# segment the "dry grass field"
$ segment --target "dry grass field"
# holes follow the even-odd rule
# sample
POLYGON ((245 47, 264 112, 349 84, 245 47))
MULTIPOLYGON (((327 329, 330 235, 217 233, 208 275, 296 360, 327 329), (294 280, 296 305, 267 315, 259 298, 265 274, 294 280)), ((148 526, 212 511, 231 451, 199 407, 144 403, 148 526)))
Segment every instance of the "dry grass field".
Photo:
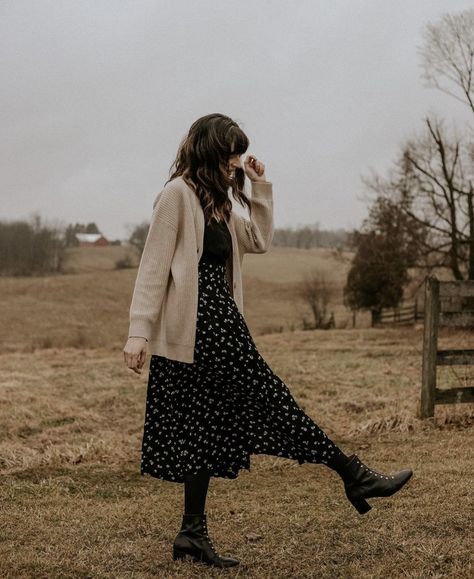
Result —
MULTIPOLYGON (((9 330, 0 334, 1 351, 21 351, 32 352, 36 349, 74 347, 122 347, 128 328, 128 310, 137 269, 115 270, 114 263, 131 251, 119 246, 72 249, 65 269, 69 274, 39 278, 20 277, 0 278, 0 314, 3 327, 9 330)), ((295 291, 305 273, 316 267, 325 272, 328 280, 334 287, 334 302, 330 309, 335 311, 337 325, 342 328, 352 316, 342 305, 342 290, 345 268, 325 251, 272 248, 266 255, 246 255, 244 259, 244 293, 246 318, 253 334, 258 335, 301 327, 301 314, 311 319, 308 306, 300 299, 295 299, 295 291)), ((360 315, 357 321, 368 324, 369 316, 360 315)))
MULTIPOLYGON (((416 418, 420 386, 422 334, 418 328, 264 332, 266 326, 281 324, 286 329, 295 317, 291 289, 301 272, 317 261, 341 284, 344 277, 342 266, 329 263, 330 257, 306 251, 296 259, 295 250, 274 249, 262 256, 245 256, 246 317, 261 354, 286 383, 301 406, 348 454, 354 452, 375 469, 390 471, 409 466, 415 471, 408 485, 392 498, 370 500, 373 510, 361 517, 347 501, 338 475, 325 467, 267 455, 253 455, 251 470, 242 470, 236 480, 212 478, 207 501, 209 531, 219 552, 241 558, 241 566, 226 571, 171 560, 171 544, 180 526, 183 503, 182 485, 140 476, 139 467, 148 361, 141 376, 133 373, 124 366, 122 350, 127 330, 128 307, 136 270, 113 271, 113 261, 105 258, 95 271, 90 264, 81 270, 81 255, 76 255, 75 274, 38 279, 0 279, 0 318, 2 322, 0 361, 0 578, 159 578, 186 577, 325 578, 348 577, 467 578, 473 576, 474 405, 437 406, 434 420, 421 421, 416 418)), ((474 369, 448 367, 439 372, 441 387, 472 383, 474 369)), ((442 332, 440 347, 474 347, 474 334, 442 332)))

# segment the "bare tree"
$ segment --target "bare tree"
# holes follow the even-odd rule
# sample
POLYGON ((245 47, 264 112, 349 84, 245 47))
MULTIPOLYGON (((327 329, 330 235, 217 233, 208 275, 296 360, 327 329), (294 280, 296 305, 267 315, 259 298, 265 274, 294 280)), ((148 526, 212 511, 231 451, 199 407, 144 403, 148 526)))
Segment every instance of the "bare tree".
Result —
POLYGON ((324 247, 325 248, 343 247, 348 248, 349 231, 340 228, 332 230, 321 229, 318 223, 295 227, 276 228, 273 241, 273 246, 303 248, 307 249, 324 247))
MULTIPOLYGON (((314 323, 312 328, 319 329, 326 329, 334 326, 334 318, 332 314, 328 317, 328 306, 330 302, 333 291, 331 286, 327 281, 324 274, 317 268, 313 268, 311 272, 304 277, 301 287, 301 296, 309 306, 313 315, 314 323)), ((307 325, 305 320, 303 320, 305 326, 307 325)))
POLYGON ((474 87, 473 83, 474 63, 474 9, 469 9, 453 14, 446 14, 436 23, 429 23, 425 28, 423 45, 420 50, 425 79, 428 85, 438 89, 466 104, 474 115, 474 87))
POLYGON ((129 237, 129 244, 135 247, 139 255, 142 254, 150 224, 149 222, 145 221, 140 224, 135 226, 132 231, 129 237))
POLYGON ((365 184, 380 197, 388 197, 396 201, 409 218, 426 228, 427 234, 418 238, 421 244, 420 255, 422 259, 417 265, 430 268, 442 266, 449 267, 456 279, 464 279, 466 275, 462 270, 467 270, 467 279, 474 279, 474 185, 472 157, 467 147, 459 136, 448 134, 441 121, 427 118, 425 122, 425 129, 423 133, 408 140, 405 144, 392 172, 384 179, 377 175, 364 179, 365 184))
POLYGON ((296 231, 296 247, 301 248, 307 249, 311 248, 314 244, 315 234, 316 236, 316 231, 308 226, 303 226, 296 231))
POLYGON ((61 272, 64 259, 65 244, 59 225, 45 223, 38 213, 34 213, 29 220, 0 221, 0 276, 23 276, 44 275, 61 272))
MULTIPOLYGON (((474 279, 474 150, 465 131, 461 134, 446 130, 443 121, 433 118, 426 118, 422 132, 405 142, 392 170, 385 179, 375 174, 362 180, 379 198, 392 199, 411 221, 426 229, 424 234, 418 235, 417 265, 429 269, 441 266, 450 268, 455 279, 474 279)), ((474 8, 455 14, 445 14, 437 23, 429 23, 424 29, 424 43, 420 50, 422 58, 423 75, 428 84, 448 94, 467 105, 474 115, 474 8)))

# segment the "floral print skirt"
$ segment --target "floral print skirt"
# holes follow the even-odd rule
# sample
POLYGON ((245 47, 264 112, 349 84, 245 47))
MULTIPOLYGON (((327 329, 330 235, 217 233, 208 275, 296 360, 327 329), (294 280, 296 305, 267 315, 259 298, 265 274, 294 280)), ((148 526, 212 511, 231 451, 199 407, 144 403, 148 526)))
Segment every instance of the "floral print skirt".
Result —
POLYGON ((289 458, 299 462, 326 463, 339 451, 338 447, 298 405, 286 384, 272 370, 259 353, 245 321, 234 300, 225 275, 225 265, 202 254, 198 268, 199 292, 194 364, 186 363, 155 355, 151 356, 146 400, 145 419, 142 446, 141 473, 172 482, 184 482, 184 475, 208 470, 212 476, 233 479, 237 477, 240 469, 250 470, 250 454, 266 454, 289 458))

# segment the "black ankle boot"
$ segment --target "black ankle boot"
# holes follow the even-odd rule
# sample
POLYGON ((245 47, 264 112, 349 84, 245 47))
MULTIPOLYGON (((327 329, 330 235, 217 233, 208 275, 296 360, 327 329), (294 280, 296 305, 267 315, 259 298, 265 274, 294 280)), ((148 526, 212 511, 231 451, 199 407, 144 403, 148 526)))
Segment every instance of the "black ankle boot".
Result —
POLYGON ((175 539, 173 546, 173 560, 185 559, 188 555, 192 557, 193 561, 200 561, 206 564, 223 568, 237 565, 241 562, 233 558, 218 555, 216 552, 212 542, 208 535, 206 514, 184 514, 183 517, 181 529, 175 539))
POLYGON ((410 469, 404 469, 393 474, 385 474, 370 468, 360 461, 356 454, 352 454, 346 463, 338 466, 337 471, 344 482, 346 495, 348 499, 360 514, 364 514, 372 508, 365 499, 373 497, 387 497, 392 495, 402 488, 411 477, 414 472, 410 469))

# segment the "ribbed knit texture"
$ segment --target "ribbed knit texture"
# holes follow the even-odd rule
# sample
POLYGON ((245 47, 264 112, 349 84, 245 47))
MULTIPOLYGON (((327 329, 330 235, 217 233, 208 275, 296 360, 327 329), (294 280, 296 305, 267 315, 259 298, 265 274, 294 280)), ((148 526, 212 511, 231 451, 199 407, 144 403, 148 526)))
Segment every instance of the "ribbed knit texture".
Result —
MULTIPOLYGON (((193 364, 197 315, 198 293, 198 263, 203 250, 204 226, 204 215, 199 200, 194 191, 180 176, 168 183, 156 197, 149 229, 138 270, 130 308, 129 336, 141 336, 147 338, 149 353, 193 364)), ((270 248, 274 232, 272 182, 251 182, 251 219, 246 219, 233 211, 228 226, 232 239, 232 256, 227 261, 226 273, 237 306, 243 315, 242 266, 244 253, 264 253, 270 248)))

